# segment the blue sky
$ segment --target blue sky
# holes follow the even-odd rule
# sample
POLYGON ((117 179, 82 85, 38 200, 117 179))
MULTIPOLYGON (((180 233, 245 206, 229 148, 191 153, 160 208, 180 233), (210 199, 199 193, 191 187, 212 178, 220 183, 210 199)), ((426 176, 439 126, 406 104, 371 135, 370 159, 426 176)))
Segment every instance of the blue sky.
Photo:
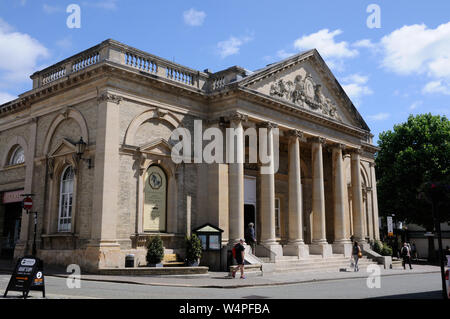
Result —
POLYGON ((0 0, 0 104, 8 101, 32 87, 29 76, 34 72, 109 38, 116 40, 195 69, 217 71, 236 64, 250 70, 255 70, 299 52, 315 47, 325 60, 370 127, 376 141, 379 133, 392 128, 394 124, 404 122, 409 114, 430 113, 450 116, 450 0, 434 1, 322 1, 282 1, 250 0, 202 1, 74 0, 0 0), (81 10, 81 28, 68 28, 66 22, 70 14, 65 11, 70 4, 78 4, 81 10), (368 28, 367 19, 375 12, 366 10, 370 4, 376 4, 380 10, 380 28, 368 28))

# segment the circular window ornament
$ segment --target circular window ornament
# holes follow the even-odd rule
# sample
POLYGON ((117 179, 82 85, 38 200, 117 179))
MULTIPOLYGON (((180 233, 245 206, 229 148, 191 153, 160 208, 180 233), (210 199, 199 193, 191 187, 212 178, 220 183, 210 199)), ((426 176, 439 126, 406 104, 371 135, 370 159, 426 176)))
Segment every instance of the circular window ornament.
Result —
POLYGON ((162 178, 160 174, 156 172, 152 172, 149 177, 149 184, 152 189, 159 189, 162 185, 162 178))

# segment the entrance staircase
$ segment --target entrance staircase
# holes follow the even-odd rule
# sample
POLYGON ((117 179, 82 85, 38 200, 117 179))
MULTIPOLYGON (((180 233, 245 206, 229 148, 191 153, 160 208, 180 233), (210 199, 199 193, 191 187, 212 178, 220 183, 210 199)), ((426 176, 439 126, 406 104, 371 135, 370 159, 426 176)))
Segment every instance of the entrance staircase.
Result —
MULTIPOLYGON (((346 257, 342 254, 334 254, 330 257, 324 258, 320 255, 310 255, 304 258, 300 258, 296 256, 276 256, 274 259, 266 256, 255 256, 248 250, 246 253, 246 263, 248 263, 250 268, 254 268, 258 265, 260 265, 261 272, 275 272, 279 273, 290 272, 330 272, 353 271, 355 270, 351 266, 351 262, 350 257, 346 257)), ((375 265, 378 263, 364 255, 363 257, 359 259, 358 264, 360 271, 365 271, 368 265, 375 265)))
MULTIPOLYGON (((350 265, 350 258, 346 257, 342 254, 333 254, 331 257, 323 258, 319 255, 310 255, 306 258, 299 259, 297 256, 286 256, 278 257, 275 263, 273 263, 275 272, 328 272, 333 271, 337 272, 344 271, 353 271, 350 265)), ((361 257, 358 262, 360 271, 365 270, 370 264, 378 264, 365 256, 361 257)), ((265 257, 260 258, 260 260, 264 263, 270 262, 269 258, 265 257)))

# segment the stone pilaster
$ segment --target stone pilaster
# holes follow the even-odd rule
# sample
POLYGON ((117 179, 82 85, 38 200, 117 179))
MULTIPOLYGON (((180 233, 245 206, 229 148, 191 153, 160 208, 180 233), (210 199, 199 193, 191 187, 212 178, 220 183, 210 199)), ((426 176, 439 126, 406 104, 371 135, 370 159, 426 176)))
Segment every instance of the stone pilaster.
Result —
POLYGON ((325 142, 325 139, 320 137, 313 137, 307 140, 312 144, 312 204, 313 226, 312 243, 310 246, 310 253, 315 254, 321 254, 324 258, 332 255, 332 250, 326 239, 326 230, 325 203, 324 180, 323 164, 322 147, 325 142))
POLYGON ((104 93, 98 97, 98 108, 95 157, 94 188, 95 199, 93 203, 91 241, 87 246, 86 251, 87 264, 94 268, 102 268, 112 266, 116 266, 122 264, 122 260, 120 260, 120 248, 116 238, 116 230, 118 206, 119 175, 119 104, 122 99, 121 97, 108 93, 104 93))
POLYGON ((283 248, 284 255, 292 255, 302 257, 307 257, 309 254, 308 246, 304 244, 303 233, 303 214, 302 199, 300 150, 300 140, 303 136, 302 132, 296 130, 292 130, 287 133, 289 137, 289 196, 289 225, 288 229, 289 233, 289 238, 288 245, 283 248))
POLYGON ((351 242, 348 236, 348 230, 349 226, 348 219, 348 214, 345 209, 346 205, 345 188, 346 188, 343 164, 342 150, 344 149, 344 144, 336 144, 332 146, 332 153, 333 169, 332 173, 333 181, 334 217, 334 233, 333 252, 342 253, 347 257, 351 257, 351 242))

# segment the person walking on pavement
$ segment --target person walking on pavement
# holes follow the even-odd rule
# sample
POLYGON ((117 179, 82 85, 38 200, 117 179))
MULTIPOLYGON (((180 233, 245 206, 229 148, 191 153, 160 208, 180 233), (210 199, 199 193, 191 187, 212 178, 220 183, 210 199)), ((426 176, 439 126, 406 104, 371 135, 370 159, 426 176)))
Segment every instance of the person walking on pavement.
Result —
POLYGON ((240 279, 245 279, 244 270, 245 251, 244 244, 245 243, 244 239, 240 239, 240 240, 233 248, 235 252, 234 255, 235 260, 236 258, 237 266, 232 271, 232 278, 235 278, 236 273, 239 268, 241 273, 240 279))
POLYGON ((254 254, 255 252, 255 246, 256 242, 254 224, 249 222, 248 227, 246 230, 246 235, 245 237, 246 243, 250 245, 252 253, 254 254))
POLYGON ((401 253, 403 261, 402 264, 403 264, 403 268, 406 269, 406 263, 408 263, 410 268, 411 269, 412 269, 411 260, 411 255, 409 247, 408 249, 408 244, 405 242, 401 250, 401 253))
POLYGON ((360 257, 362 257, 361 249, 358 243, 355 241, 353 246, 352 253, 354 261, 354 270, 355 272, 359 271, 359 269, 358 262, 360 257))

